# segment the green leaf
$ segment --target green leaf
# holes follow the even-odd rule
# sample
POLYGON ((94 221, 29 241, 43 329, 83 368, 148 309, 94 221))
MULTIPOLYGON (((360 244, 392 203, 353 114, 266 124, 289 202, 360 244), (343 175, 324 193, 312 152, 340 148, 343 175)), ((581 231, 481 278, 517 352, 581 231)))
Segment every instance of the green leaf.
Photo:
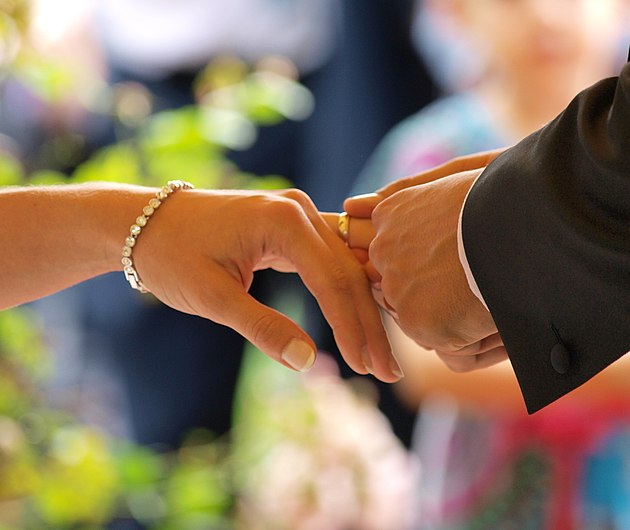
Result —
POLYGON ((0 311, 0 357, 7 360, 14 366, 27 372, 30 377, 40 376, 47 372, 48 366, 47 362, 48 358, 43 347, 42 337, 36 326, 37 320, 35 313, 24 307, 0 311))
POLYGON ((58 171, 50 170, 41 170, 34 172, 29 175, 29 183, 35 185, 51 185, 63 183, 68 181, 68 177, 63 173, 58 171))
POLYGON ((116 462, 121 484, 125 490, 141 487, 145 487, 158 481, 164 478, 165 470, 165 464, 161 456, 146 448, 129 444, 120 449, 116 452, 116 462))
POLYGON ((24 175, 22 166, 15 158, 3 152, 0 156, 0 186, 18 185, 23 182, 24 175))
POLYGON ((168 481, 165 497, 170 513, 176 516, 187 517, 193 514, 220 514, 225 512, 231 504, 231 499, 226 490, 222 476, 216 469, 207 465, 194 465, 189 464, 178 467, 168 481))
POLYGON ((85 427, 77 426, 62 429, 55 434, 49 455, 42 468, 41 485, 35 492, 33 498, 34 505, 46 521, 52 525, 66 525, 74 523, 85 523, 90 524, 107 522, 113 514, 117 488, 117 478, 110 450, 106 440, 98 431, 85 427))
POLYGON ((72 181, 77 182, 102 181, 136 183, 142 183, 143 180, 138 152, 128 143, 121 143, 99 150, 87 161, 81 164, 74 172, 72 176, 72 181))

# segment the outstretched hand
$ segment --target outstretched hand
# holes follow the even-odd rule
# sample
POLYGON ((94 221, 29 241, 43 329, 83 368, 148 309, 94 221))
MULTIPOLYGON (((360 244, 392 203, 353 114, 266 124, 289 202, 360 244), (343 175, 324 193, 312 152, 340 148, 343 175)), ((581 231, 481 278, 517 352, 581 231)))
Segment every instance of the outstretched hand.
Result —
POLYGON ((294 190, 278 192, 225 192, 193 190, 178 193, 170 199, 142 235, 134 252, 137 268, 146 286, 163 302, 181 311, 202 316, 235 329, 273 359, 298 371, 305 371, 313 364, 316 354, 315 342, 295 322, 277 311, 260 303, 248 294, 254 271, 269 268, 284 272, 297 272, 319 303, 326 318, 330 324, 343 357, 352 369, 363 374, 369 372, 385 382, 397 381, 402 375, 393 356, 368 282, 360 265, 343 243, 328 227, 309 198, 304 193, 294 190))

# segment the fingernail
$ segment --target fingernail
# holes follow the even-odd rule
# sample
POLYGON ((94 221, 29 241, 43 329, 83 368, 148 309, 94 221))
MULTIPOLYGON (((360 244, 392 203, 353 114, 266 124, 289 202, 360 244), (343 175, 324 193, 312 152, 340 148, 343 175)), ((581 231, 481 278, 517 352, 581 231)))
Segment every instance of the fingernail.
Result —
POLYGON ((371 359, 367 345, 362 347, 361 352, 362 361, 366 370, 369 374, 373 374, 373 368, 371 359))
POLYGON ((404 377, 404 373, 403 372, 395 358, 392 356, 390 359, 389 363, 389 367, 393 375, 397 376, 397 377, 402 379, 404 377))
POLYGON ((294 338, 287 345, 283 350, 281 354, 282 360, 298 372, 307 372, 312 366, 315 360, 315 352, 308 343, 302 340, 294 338))
POLYGON ((376 282, 372 283, 372 288, 376 290, 381 291, 382 289, 380 280, 379 282, 376 282))

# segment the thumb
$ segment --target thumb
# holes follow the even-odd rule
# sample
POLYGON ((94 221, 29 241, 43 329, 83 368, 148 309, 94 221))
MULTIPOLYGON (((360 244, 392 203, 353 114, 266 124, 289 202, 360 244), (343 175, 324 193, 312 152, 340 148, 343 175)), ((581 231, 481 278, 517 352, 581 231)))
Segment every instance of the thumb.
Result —
POLYGON ((234 282, 229 290, 229 294, 219 297, 221 305, 219 322, 237 331, 270 358, 294 370, 301 372, 309 371, 316 359, 316 348, 314 342, 305 331, 292 320, 278 311, 259 302, 246 292, 238 282, 234 282))
POLYGON ((369 194, 359 195, 345 199, 344 204, 344 209, 351 217, 362 218, 370 218, 373 210, 383 199, 383 197, 375 193, 371 193, 369 194))
POLYGON ((454 158, 438 166, 429 169, 415 175, 411 175, 394 181, 384 186, 375 192, 382 200, 392 195, 397 192, 410 187, 429 183, 456 173, 484 168, 505 150, 504 148, 481 152, 454 158))

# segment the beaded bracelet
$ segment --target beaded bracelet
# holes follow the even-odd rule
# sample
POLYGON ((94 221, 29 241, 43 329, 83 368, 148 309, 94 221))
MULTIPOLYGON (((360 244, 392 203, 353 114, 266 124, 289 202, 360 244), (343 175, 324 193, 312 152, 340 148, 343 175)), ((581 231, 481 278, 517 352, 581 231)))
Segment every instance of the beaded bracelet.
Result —
POLYGON ((142 230, 147 224, 149 220, 165 199, 169 197, 173 192, 184 189, 194 189, 193 185, 185 181, 179 180, 168 181, 168 184, 162 187, 143 209, 141 215, 136 218, 135 222, 130 228, 130 233, 125 240, 122 252, 122 257, 121 261, 125 277, 132 288, 144 293, 150 292, 142 282, 134 266, 132 258, 133 249, 142 230))

